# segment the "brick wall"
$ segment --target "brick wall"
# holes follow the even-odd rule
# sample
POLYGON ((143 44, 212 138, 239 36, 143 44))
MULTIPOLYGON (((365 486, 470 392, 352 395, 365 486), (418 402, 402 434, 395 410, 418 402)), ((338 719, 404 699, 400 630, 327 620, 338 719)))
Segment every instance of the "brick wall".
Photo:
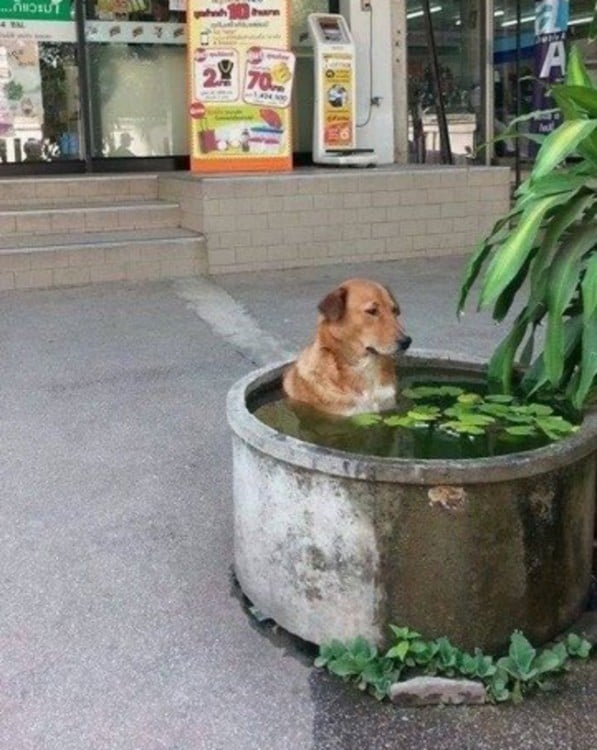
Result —
POLYGON ((466 254, 509 208, 510 169, 491 167, 395 167, 366 170, 302 169, 289 174, 212 176, 200 177, 187 174, 170 174, 159 178, 159 197, 179 201, 182 211, 182 226, 205 233, 207 238, 209 273, 279 269, 329 263, 383 260, 426 255, 466 254))

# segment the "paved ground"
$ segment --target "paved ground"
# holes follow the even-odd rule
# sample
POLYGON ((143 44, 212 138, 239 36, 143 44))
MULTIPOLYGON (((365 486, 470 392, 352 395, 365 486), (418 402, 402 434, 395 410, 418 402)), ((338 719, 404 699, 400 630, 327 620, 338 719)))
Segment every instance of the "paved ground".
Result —
POLYGON ((489 321, 471 314, 459 325, 454 316, 454 293, 463 263, 455 259, 413 261, 277 273, 247 274, 184 282, 0 294, 0 726, 0 749, 13 750, 436 750, 587 750, 597 743, 597 660, 571 672, 561 692, 537 697, 518 707, 399 710, 376 701, 312 668, 313 650, 285 634, 257 624, 249 615, 232 579, 230 453, 223 403, 230 384, 255 366, 293 351, 311 335, 317 301, 342 278, 358 273, 386 281, 397 291, 410 332, 419 348, 485 355, 498 334, 489 321))

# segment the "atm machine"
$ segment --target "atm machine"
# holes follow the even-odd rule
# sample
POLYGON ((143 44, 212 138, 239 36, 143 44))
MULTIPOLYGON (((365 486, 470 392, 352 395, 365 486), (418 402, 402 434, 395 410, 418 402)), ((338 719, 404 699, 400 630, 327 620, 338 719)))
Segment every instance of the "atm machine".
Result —
POLYGON ((355 48, 352 36, 345 18, 338 14, 313 13, 308 16, 308 27, 314 50, 314 76, 315 82, 313 142, 313 161, 317 164, 366 167, 375 166, 378 160, 374 149, 360 149, 356 147, 356 87, 355 48))

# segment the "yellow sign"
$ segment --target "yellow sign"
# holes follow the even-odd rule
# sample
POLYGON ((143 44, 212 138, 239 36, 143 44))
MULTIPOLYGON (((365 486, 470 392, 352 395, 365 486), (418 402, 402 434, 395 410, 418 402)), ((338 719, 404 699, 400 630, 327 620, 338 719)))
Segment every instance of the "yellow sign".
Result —
POLYGON ((351 149, 355 147, 353 140, 353 104, 351 100, 353 83, 353 56, 345 53, 328 53, 323 55, 323 65, 321 70, 323 98, 323 128, 324 148, 329 150, 340 149, 351 149))
POLYGON ((189 52, 189 103, 191 138, 191 168, 194 172, 287 170, 292 168, 291 116, 290 108, 296 58, 290 50, 289 3, 284 0, 249 0, 234 2, 227 0, 188 0, 189 52))

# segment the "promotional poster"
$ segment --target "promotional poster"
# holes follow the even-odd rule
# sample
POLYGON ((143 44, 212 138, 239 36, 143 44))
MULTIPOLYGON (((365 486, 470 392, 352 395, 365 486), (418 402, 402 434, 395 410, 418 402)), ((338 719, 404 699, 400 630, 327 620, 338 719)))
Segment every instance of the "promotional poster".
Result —
POLYGON ((290 108, 296 58, 290 50, 289 3, 281 0, 250 0, 235 2, 227 0, 188 0, 189 68, 191 149, 191 169, 195 172, 285 170, 292 169, 291 114, 290 108))
POLYGON ((326 53, 324 57, 322 90, 326 93, 323 105, 323 145, 325 149, 353 148, 354 116, 354 107, 351 97, 353 86, 353 68, 354 62, 352 54, 334 53, 326 53))

